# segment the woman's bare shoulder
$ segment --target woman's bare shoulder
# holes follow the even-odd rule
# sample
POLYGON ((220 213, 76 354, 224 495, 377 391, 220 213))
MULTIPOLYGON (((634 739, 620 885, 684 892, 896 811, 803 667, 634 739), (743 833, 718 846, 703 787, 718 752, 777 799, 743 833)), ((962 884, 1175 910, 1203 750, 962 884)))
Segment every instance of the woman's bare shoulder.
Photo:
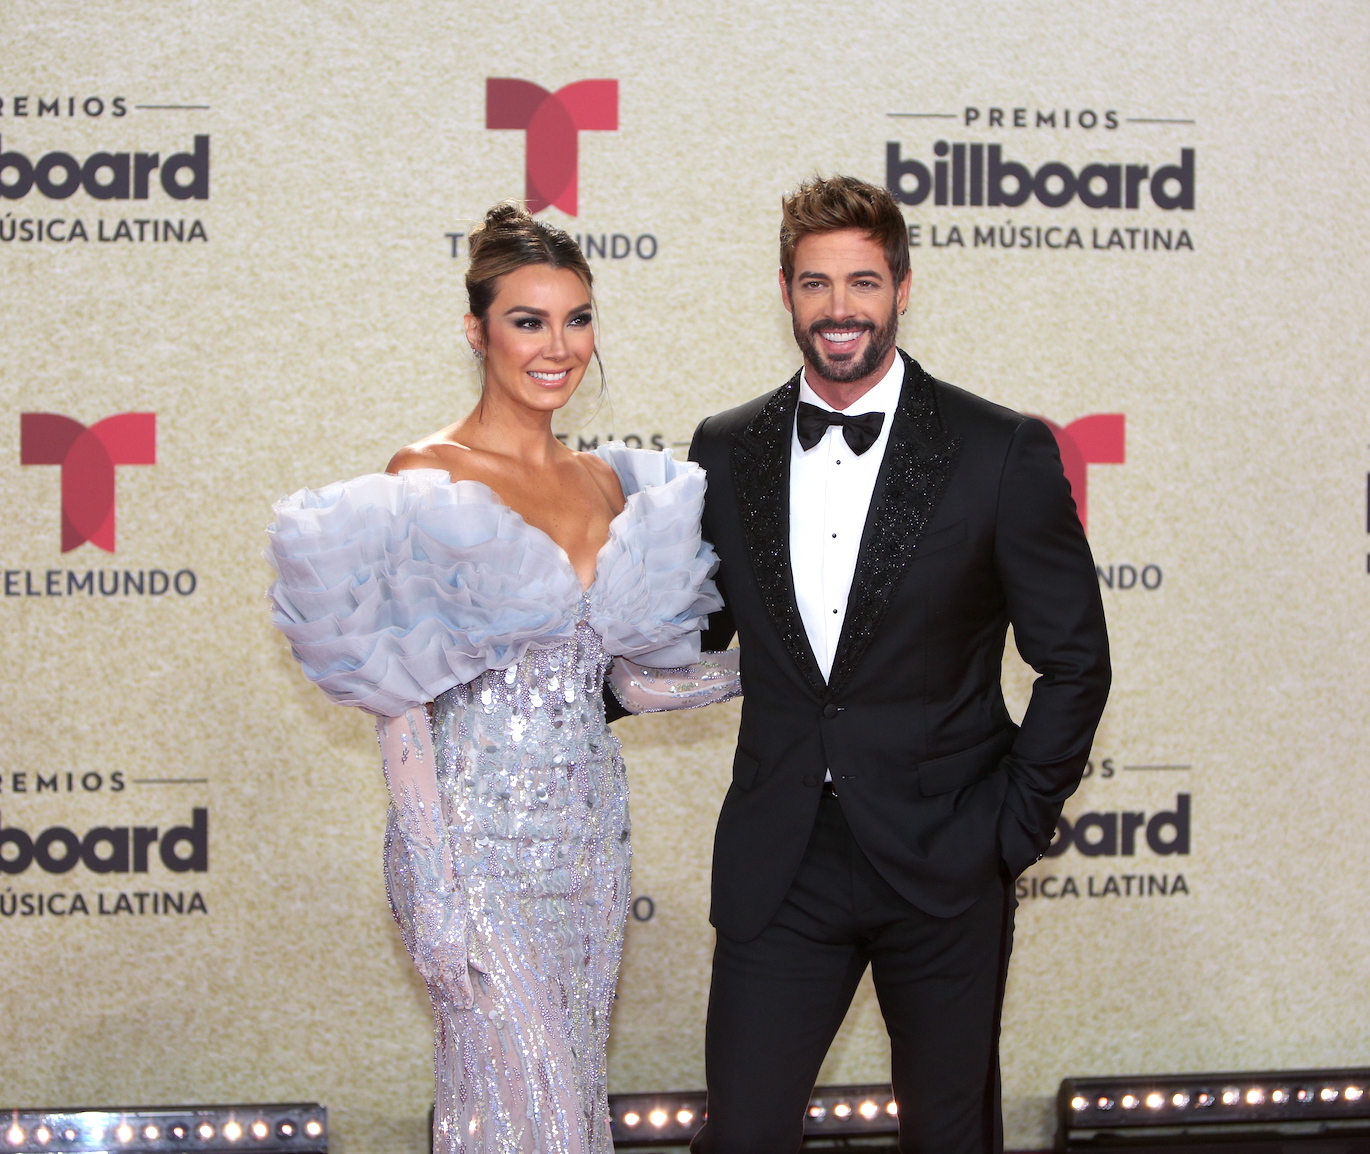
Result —
POLYGON ((439 433, 401 449, 393 455, 386 468, 387 473, 396 473, 407 470, 420 469, 438 469, 448 472, 454 480, 475 479, 480 472, 479 454, 467 447, 439 433))
POLYGON ((597 487, 608 501, 617 508, 622 508, 625 502, 623 491, 617 474, 611 465, 603 458, 592 452, 575 452, 574 461, 587 471, 597 487))
POLYGON ((391 458, 384 471, 393 474, 406 470, 442 467, 427 447, 420 445, 411 445, 398 450, 391 458))

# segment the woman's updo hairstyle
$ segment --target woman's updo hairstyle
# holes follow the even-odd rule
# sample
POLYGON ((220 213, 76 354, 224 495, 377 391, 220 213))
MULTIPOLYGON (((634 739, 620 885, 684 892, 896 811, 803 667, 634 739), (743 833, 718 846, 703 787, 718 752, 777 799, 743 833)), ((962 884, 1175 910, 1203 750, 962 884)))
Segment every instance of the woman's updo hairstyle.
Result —
POLYGON ((471 313, 484 322, 497 291, 500 278, 522 267, 533 265, 545 265, 555 269, 570 269, 584 281, 587 290, 592 288, 593 276, 587 261, 573 238, 563 230, 533 218, 526 209, 514 202, 503 202, 491 208, 469 235, 469 266, 465 278, 471 313))

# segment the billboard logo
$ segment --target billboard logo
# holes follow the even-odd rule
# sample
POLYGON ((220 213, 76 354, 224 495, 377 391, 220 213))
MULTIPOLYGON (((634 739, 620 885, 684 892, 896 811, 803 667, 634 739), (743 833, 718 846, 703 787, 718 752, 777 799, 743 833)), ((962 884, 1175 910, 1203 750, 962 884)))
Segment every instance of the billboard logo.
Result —
POLYGON ((1083 416, 1063 427, 1044 417, 1037 418, 1049 427, 1055 436, 1067 480, 1070 485, 1082 526, 1088 530, 1087 508, 1088 466, 1092 464, 1125 464, 1126 417, 1121 412, 1083 416))
POLYGON ((25 465, 55 465, 61 468, 62 552, 69 552, 87 541, 107 552, 115 552, 115 467, 121 465, 152 465, 156 463, 156 418, 154 413, 126 413, 110 416, 88 427, 71 418, 55 413, 22 413, 21 418, 21 463, 25 465))
POLYGON ((1143 838, 1151 852, 1158 855, 1189 855, 1191 839, 1191 794, 1178 792, 1174 809, 1157 811, 1149 817, 1144 811, 1092 812, 1081 815, 1073 822, 1064 816, 1059 817, 1055 836, 1044 856, 1055 857, 1072 848, 1086 856, 1135 856, 1143 838))
POLYGON ((578 210, 578 132, 588 130, 613 131, 618 129, 618 81, 603 79, 577 81, 551 93, 533 82, 511 78, 488 78, 486 82, 486 128, 493 130, 520 130, 525 132, 526 199, 529 211, 535 213, 552 205, 574 217, 578 210))
POLYGON ((96 151, 83 161, 63 151, 48 152, 35 161, 19 151, 5 151, 0 142, 0 198, 21 199, 35 188, 48 199, 64 200, 82 189, 95 200, 148 200, 152 174, 159 169, 160 184, 167 195, 176 200, 209 199, 210 157, 210 136, 196 134, 192 151, 171 154, 164 161, 159 153, 96 151))
POLYGON ((1000 144, 953 143, 941 139, 934 144, 932 170, 922 160, 903 157, 900 142, 891 141, 886 144, 886 186, 899 203, 912 206, 924 203, 931 195, 934 206, 1019 207, 1032 197, 1048 208, 1062 208, 1075 199, 1090 209, 1140 209, 1143 188, 1154 205, 1166 211, 1195 209, 1195 149, 1181 148, 1179 163, 1152 167, 1145 164, 1091 163, 1076 171, 1061 161, 1044 162, 1035 172, 1019 161, 1005 159, 1000 144))
MULTIPOLYGON (((53 826, 34 836, 19 827, 0 827, 0 872, 13 875, 25 872, 34 863, 47 873, 59 874, 70 872, 78 863, 95 873, 145 873, 149 871, 150 848, 159 842, 159 831, 157 826, 112 827, 95 826, 82 836, 63 826, 53 826)), ((163 865, 172 872, 208 872, 208 809, 192 808, 191 824, 171 827, 160 834, 158 853, 163 865)))

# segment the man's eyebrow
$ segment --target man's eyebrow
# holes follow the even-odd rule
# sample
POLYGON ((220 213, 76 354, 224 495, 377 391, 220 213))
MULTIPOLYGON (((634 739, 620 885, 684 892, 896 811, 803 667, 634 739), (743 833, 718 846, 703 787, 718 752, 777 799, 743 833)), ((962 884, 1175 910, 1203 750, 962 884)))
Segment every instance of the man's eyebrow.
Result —
MULTIPOLYGON (((874 269, 854 271, 846 275, 847 280, 866 278, 864 279, 883 279, 884 274, 874 269)), ((796 274, 796 279, 811 279, 830 280, 831 278, 828 274, 814 271, 803 271, 796 274)))

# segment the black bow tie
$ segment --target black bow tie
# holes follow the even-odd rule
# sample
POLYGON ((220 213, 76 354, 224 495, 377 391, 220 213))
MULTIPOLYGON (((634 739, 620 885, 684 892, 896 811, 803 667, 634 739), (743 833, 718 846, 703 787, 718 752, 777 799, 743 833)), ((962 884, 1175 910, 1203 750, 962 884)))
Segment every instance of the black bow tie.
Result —
POLYGON ((807 451, 818 445, 829 426, 842 426, 844 437, 850 448, 857 455, 863 454, 875 444, 883 426, 885 414, 880 412, 870 412, 858 415, 849 415, 824 409, 806 402, 800 402, 798 406, 797 425, 797 435, 802 448, 807 451))

